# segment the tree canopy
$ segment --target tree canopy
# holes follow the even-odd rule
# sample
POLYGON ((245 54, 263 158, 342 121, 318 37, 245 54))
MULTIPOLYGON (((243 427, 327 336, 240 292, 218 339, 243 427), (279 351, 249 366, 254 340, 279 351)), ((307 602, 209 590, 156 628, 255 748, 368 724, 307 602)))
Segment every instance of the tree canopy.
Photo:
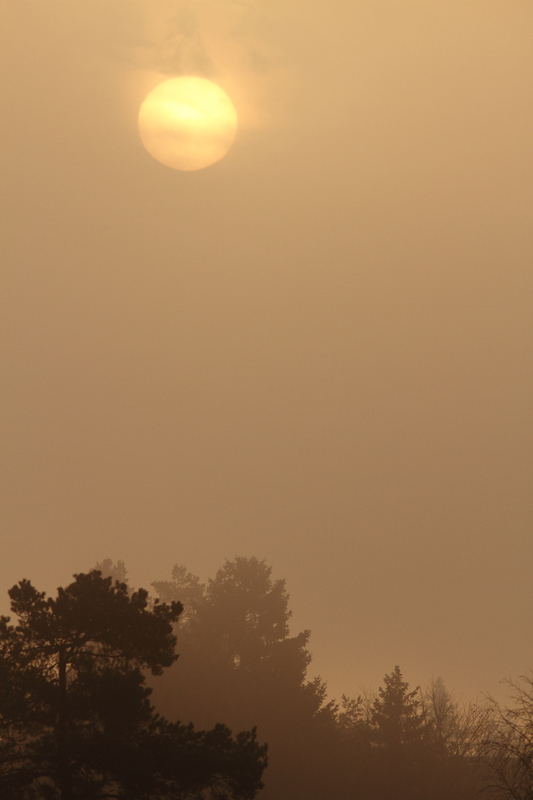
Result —
POLYGON ((145 672, 158 676, 176 661, 174 626, 184 609, 180 601, 150 603, 145 589, 129 593, 127 585, 95 571, 74 576, 74 582, 58 591, 56 598, 47 598, 25 579, 10 590, 11 607, 19 622, 13 626, 7 616, 0 619, 0 796, 8 800, 82 800, 155 800, 161 798, 199 798, 210 792, 218 798, 252 799, 261 787, 261 776, 266 763, 266 748, 258 745, 254 731, 241 733, 234 738, 228 728, 219 723, 211 731, 196 731, 191 724, 172 723, 157 715, 149 699, 152 690, 145 683, 145 672))
POLYGON ((485 785, 479 757, 488 753, 495 796, 530 800, 530 684, 519 686, 517 709, 497 712, 486 703, 460 703, 438 677, 424 691, 409 686, 398 666, 385 675, 377 694, 363 689, 360 697, 329 700, 321 677, 309 678, 309 631, 291 633, 289 599, 284 580, 274 578, 270 566, 258 559, 239 557, 227 562, 206 582, 176 564, 169 579, 153 582, 160 600, 151 600, 145 591, 128 589, 125 563, 103 560, 95 571, 79 576, 52 600, 24 580, 9 592, 19 625, 0 620, 0 797, 12 800, 141 800, 251 800, 261 787, 267 752, 256 740, 268 741, 269 767, 261 797, 270 800, 472 800, 485 785))
MULTIPOLYGON (((335 746, 335 725, 334 704, 326 701, 326 688, 319 676, 309 680, 307 673, 311 658, 307 648, 310 632, 306 630, 291 635, 289 598, 284 579, 273 579, 271 566, 256 558, 237 557, 227 562, 205 584, 179 564, 173 568, 171 580, 154 582, 153 586, 161 598, 168 601, 181 599, 185 608, 184 617, 177 626, 181 658, 155 687, 154 698, 157 707, 173 718, 188 720, 198 719, 207 727, 222 719, 235 729, 257 725, 259 736, 269 744, 269 767, 264 797, 315 796, 324 774, 315 755, 318 750, 325 759, 335 746)), ((327 794, 331 787, 323 786, 321 791, 327 794)))
POLYGON ((256 724, 261 738, 269 744, 269 768, 262 796, 266 800, 323 800, 330 797, 345 800, 473 800, 481 783, 476 761, 487 715, 482 707, 461 708, 451 697, 440 680, 426 693, 410 688, 398 665, 385 677, 377 695, 369 692, 358 698, 343 697, 340 706, 327 698, 326 686, 320 677, 309 679, 309 630, 291 634, 289 600, 284 580, 273 579, 271 566, 256 558, 239 557, 227 562, 205 583, 179 564, 172 569, 171 578, 152 583, 162 601, 182 601, 185 609, 176 626, 181 656, 157 683, 154 694, 156 707, 173 718, 197 720, 208 726, 223 719, 236 729, 256 724))

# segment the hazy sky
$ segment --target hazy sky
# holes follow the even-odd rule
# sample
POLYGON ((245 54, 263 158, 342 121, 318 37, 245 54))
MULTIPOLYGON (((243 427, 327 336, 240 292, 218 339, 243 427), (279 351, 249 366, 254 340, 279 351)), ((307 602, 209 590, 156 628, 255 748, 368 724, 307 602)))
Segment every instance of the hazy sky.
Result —
POLYGON ((312 674, 321 673, 335 695, 378 683, 398 663, 412 684, 439 675, 457 692, 498 691, 498 681, 533 666, 533 157, 533 5, 530 0, 273 1, 0 0, 2 258, 1 263, 1 396, 2 526, 1 593, 24 576, 50 591, 106 557, 126 560, 134 586, 168 578, 175 562, 206 578, 234 555, 262 556, 288 584, 296 629, 311 627, 312 674), (140 143, 135 120, 143 97, 161 80, 184 72, 209 77, 229 92, 242 122, 235 145, 226 158, 200 173, 174 172, 151 159, 140 143))

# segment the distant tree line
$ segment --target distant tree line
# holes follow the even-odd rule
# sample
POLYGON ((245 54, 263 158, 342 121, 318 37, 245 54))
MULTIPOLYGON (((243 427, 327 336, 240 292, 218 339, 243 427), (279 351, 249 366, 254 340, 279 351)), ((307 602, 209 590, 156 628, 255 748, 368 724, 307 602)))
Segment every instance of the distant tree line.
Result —
POLYGON ((170 579, 151 584, 159 597, 166 602, 183 601, 185 611, 177 627, 180 659, 167 671, 154 690, 155 705, 171 719, 194 720, 204 727, 223 719, 233 730, 256 726, 261 740, 269 743, 269 764, 261 797, 265 800, 453 800, 472 798, 487 784, 478 758, 493 715, 488 704, 462 704, 453 699, 441 679, 432 682, 426 690, 410 689, 397 665, 385 678, 378 693, 352 698, 343 695, 339 703, 328 699, 324 680, 306 676, 312 657, 307 649, 310 631, 290 635, 288 597, 284 581, 272 579, 270 567, 255 558, 237 558, 224 564, 206 585, 180 565, 174 566, 170 579))
POLYGON ((0 799, 13 800, 251 800, 259 793, 262 800, 471 800, 481 795, 518 800, 533 800, 533 677, 526 675, 511 686, 515 702, 507 709, 489 699, 463 704, 453 697, 439 677, 423 689, 409 687, 398 666, 385 676, 379 691, 330 701, 322 678, 309 679, 309 630, 292 636, 289 627, 290 613, 284 580, 273 580, 271 567, 255 558, 237 558, 226 562, 206 584, 177 564, 168 579, 152 583, 157 599, 128 587, 125 564, 104 561, 49 599, 24 580, 9 591, 17 625, 4 616, 0 621, 0 799))

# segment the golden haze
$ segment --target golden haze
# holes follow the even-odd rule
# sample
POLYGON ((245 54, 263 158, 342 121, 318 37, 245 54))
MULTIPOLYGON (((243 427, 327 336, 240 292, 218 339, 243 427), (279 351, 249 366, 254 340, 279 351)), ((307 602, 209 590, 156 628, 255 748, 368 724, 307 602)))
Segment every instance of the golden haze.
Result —
POLYGON ((531 664, 533 528, 532 211, 533 159, 533 3, 529 0, 329 0, 230 1, 94 0, 87 2, 0 0, 2 233, 0 371, 2 545, 0 593, 7 611, 6 589, 25 576, 49 592, 107 556, 126 560, 133 586, 148 585, 178 562, 205 578, 235 554, 263 556, 290 588, 295 630, 311 627, 312 675, 321 673, 334 696, 376 685, 397 662, 414 686, 440 674, 458 693, 499 692, 502 676, 520 674, 531 664), (215 168, 189 173, 159 168, 144 151, 137 128, 138 107, 156 80, 192 73, 220 82, 237 105, 241 127, 230 157, 215 168), (122 76, 152 70, 131 103, 122 76), (264 126, 247 123, 259 86, 267 113, 264 126))

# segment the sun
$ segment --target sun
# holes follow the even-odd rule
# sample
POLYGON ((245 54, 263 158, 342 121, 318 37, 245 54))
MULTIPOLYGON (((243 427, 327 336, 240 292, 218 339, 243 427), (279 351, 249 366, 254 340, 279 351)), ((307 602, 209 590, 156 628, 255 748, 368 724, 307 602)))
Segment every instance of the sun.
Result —
POLYGON ((159 162, 174 169, 186 171, 200 170, 213 164, 225 156, 234 141, 238 125, 237 114, 232 102, 222 88, 207 79, 193 76, 183 76, 164 81, 151 91, 140 107, 138 123, 141 140, 147 151, 159 162))

